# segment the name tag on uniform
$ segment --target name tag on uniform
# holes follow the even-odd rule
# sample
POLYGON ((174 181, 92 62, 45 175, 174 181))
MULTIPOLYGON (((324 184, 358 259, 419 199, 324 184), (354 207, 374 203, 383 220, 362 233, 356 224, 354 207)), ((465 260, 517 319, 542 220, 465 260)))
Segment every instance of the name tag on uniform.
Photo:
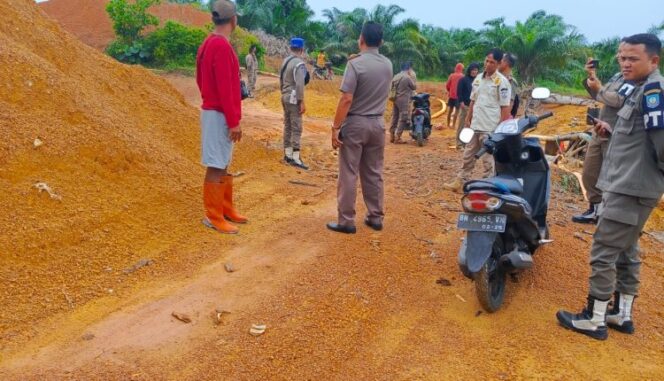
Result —
POLYGON ((646 130, 655 129, 664 129, 664 103, 662 97, 662 90, 659 82, 649 83, 645 85, 642 103, 644 121, 646 130))

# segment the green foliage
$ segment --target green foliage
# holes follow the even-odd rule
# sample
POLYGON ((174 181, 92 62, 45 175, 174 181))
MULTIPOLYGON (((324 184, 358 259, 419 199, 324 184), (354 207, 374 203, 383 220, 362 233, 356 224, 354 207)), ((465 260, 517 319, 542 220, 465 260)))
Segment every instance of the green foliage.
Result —
POLYGON ((107 47, 106 52, 111 56, 122 62, 133 64, 141 64, 148 63, 152 57, 152 52, 149 46, 146 45, 143 40, 136 40, 131 43, 128 43, 122 40, 115 40, 107 47))
POLYGON ((137 40, 141 38, 141 34, 147 26, 157 26, 159 22, 158 18, 152 15, 147 12, 148 8, 160 2, 160 0, 135 0, 131 2, 127 0, 112 0, 106 5, 106 10, 110 17, 113 23, 113 28, 118 39, 123 40, 126 44, 131 45, 137 40))
POLYGON ((562 173, 560 181, 560 184, 565 193, 572 193, 577 195, 581 195, 582 191, 579 183, 577 178, 574 174, 568 173, 562 173))
POLYGON ((239 24, 244 27, 251 30, 261 29, 267 33, 275 36, 289 38, 296 35, 305 38, 309 45, 314 46, 322 42, 324 37, 325 27, 323 23, 312 20, 314 13, 305 0, 238 0, 237 3, 239 9, 243 15, 239 17, 239 24))
POLYGON ((259 66, 261 65, 265 50, 257 37, 247 31, 243 28, 238 27, 234 31, 231 37, 231 43, 235 49, 237 53, 240 60, 241 65, 246 65, 245 59, 252 45, 257 47, 256 52, 257 57, 259 60, 259 66))
MULTIPOLYGON (((107 53, 122 62, 133 64, 142 64, 170 69, 184 69, 194 67, 197 51, 209 32, 201 28, 189 27, 173 21, 167 21, 164 26, 155 30, 151 34, 144 35, 144 28, 150 25, 154 26, 158 25, 158 19, 146 12, 151 5, 157 4, 160 0, 137 0, 133 3, 126 0, 111 0, 106 8, 112 20, 117 39, 111 43, 107 49, 107 53)), ((252 45, 257 46, 257 54, 260 59, 264 50, 257 37, 240 28, 236 28, 231 41, 244 65, 244 58, 252 45)), ((174 2, 185 3, 198 3, 198 1, 183 1, 174 2)))
POLYGON ((173 21, 167 21, 163 28, 158 29, 145 38, 146 44, 152 52, 153 59, 152 63, 158 66, 172 65, 181 66, 191 66, 195 65, 196 56, 198 48, 207 36, 206 31, 198 28, 188 27, 173 21))

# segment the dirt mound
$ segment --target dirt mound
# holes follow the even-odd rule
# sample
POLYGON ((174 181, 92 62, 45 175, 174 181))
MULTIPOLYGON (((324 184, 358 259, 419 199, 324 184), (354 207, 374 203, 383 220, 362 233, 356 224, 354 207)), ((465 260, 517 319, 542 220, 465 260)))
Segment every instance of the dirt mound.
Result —
POLYGON ((100 295, 112 295, 127 278, 123 272, 142 258, 161 259, 166 247, 200 226, 186 221, 198 222, 201 173, 199 158, 198 112, 169 84, 146 69, 124 65, 85 45, 43 15, 32 0, 0 1, 0 191, 3 201, 0 205, 0 275, 3 285, 0 294, 0 355, 11 339, 30 334, 35 321, 75 308, 100 295), (46 185, 53 193, 52 199, 44 190, 46 185))
MULTIPOLYGON (((58 21, 64 29, 78 37, 83 42, 99 50, 104 50, 115 37, 111 21, 105 9, 108 0, 51 0, 38 4, 47 14, 58 21)), ((172 3, 164 3, 151 7, 150 12, 161 20, 162 24, 168 20, 174 20, 186 25, 202 27, 210 23, 210 17, 208 13, 197 9, 192 6, 172 3)))

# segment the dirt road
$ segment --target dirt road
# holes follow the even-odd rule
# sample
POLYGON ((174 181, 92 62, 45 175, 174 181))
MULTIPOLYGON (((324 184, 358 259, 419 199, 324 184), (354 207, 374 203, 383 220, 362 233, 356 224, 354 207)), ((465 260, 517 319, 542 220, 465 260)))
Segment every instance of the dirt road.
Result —
MULTIPOLYGON (((475 298, 473 284, 462 277, 455 263, 461 235, 454 227, 459 196, 442 190, 440 185, 458 172, 459 153, 448 148, 451 132, 436 132, 424 148, 407 145, 386 147, 387 214, 384 232, 376 233, 361 225, 356 236, 342 236, 326 231, 324 224, 336 215, 335 192, 336 158, 328 145, 328 119, 306 119, 305 156, 313 170, 305 174, 280 163, 280 115, 256 101, 246 102, 243 128, 250 137, 265 147, 259 160, 233 169, 246 173, 238 179, 239 204, 251 220, 238 237, 222 237, 191 222, 190 238, 169 242, 166 229, 163 250, 170 253, 162 266, 181 265, 170 272, 162 267, 154 279, 147 274, 121 295, 99 298, 72 311, 37 322, 37 335, 6 352, 0 370, 3 379, 40 379, 325 380, 590 379, 594 380, 657 379, 664 377, 663 245, 646 236, 641 242, 646 255, 642 272, 643 288, 636 309, 637 334, 629 337, 613 332, 607 342, 596 342, 557 327, 554 314, 559 307, 579 309, 585 299, 590 228, 568 224, 570 214, 582 210, 582 200, 555 183, 549 218, 554 242, 537 253, 535 268, 509 283, 505 308, 494 314, 483 314, 475 298), (252 324, 266 324, 266 333, 257 337, 248 334, 252 324), (211 319, 214 309, 229 311, 218 326, 211 319), (173 312, 189 315, 188 325, 172 317, 173 312), (452 284, 446 287, 435 282, 443 277, 452 284), (223 265, 232 263, 236 271, 229 274, 223 265), (293 185, 290 180, 299 180, 314 186, 293 185)), ((194 106, 198 103, 193 80, 172 75, 168 78, 194 106)), ((358 201, 358 216, 364 211, 358 201)))

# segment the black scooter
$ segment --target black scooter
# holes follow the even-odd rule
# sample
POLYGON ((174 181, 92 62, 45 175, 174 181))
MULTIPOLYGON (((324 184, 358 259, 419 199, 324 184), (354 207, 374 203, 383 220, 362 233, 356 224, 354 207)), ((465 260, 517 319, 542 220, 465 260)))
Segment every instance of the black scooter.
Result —
POLYGON ((416 141, 418 146, 422 147, 426 139, 431 135, 432 127, 431 122, 430 99, 430 94, 426 93, 421 93, 412 97, 413 105, 413 110, 411 113, 411 119, 410 136, 416 141))
MULTIPOLYGON (((488 153, 495 157, 496 177, 470 181, 464 184, 462 203, 465 212, 458 216, 457 228, 468 231, 458 254, 459 268, 465 276, 475 281, 477 298, 487 312, 496 312, 503 303, 506 279, 506 275, 533 267, 533 253, 544 243, 550 242, 546 219, 550 190, 550 174, 548 162, 538 140, 534 138, 524 138, 523 134, 536 127, 538 122, 553 115, 550 111, 540 116, 528 116, 503 122, 496 129, 485 141, 476 158, 488 153)), ((533 91, 533 99, 549 98, 549 89, 540 88, 533 91)), ((468 143, 474 133, 471 129, 463 129, 460 140, 468 143)))

